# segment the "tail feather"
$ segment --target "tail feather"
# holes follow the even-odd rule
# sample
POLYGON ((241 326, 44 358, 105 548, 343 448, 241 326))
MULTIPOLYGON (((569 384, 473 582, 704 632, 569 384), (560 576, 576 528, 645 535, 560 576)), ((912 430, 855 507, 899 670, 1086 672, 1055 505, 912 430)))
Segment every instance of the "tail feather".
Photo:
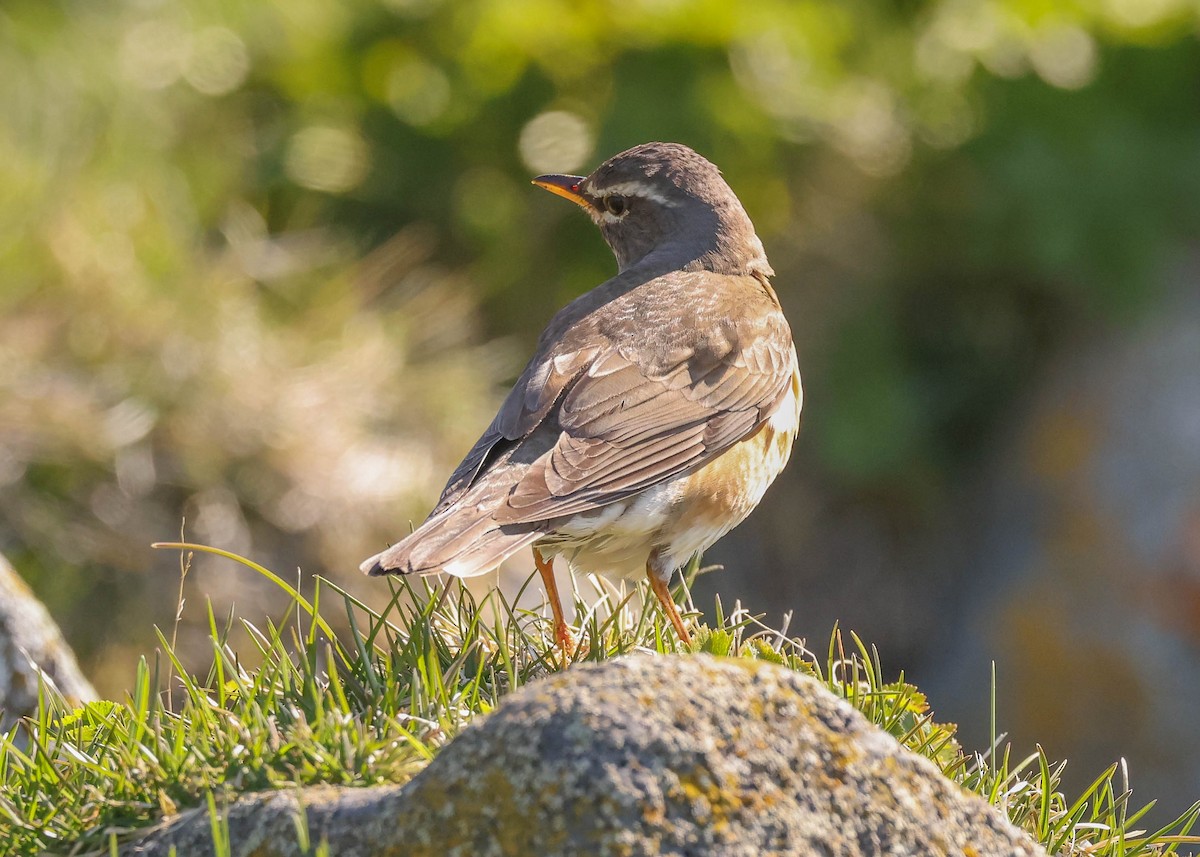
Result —
POLYGON ((428 519, 410 535, 381 553, 363 562, 360 567, 364 573, 374 576, 389 574, 423 574, 443 572, 462 578, 478 576, 490 572, 511 555, 531 544, 544 534, 541 528, 535 525, 500 525, 489 515, 480 513, 474 508, 451 507, 428 519))
MULTIPOLYGON (((499 523, 493 512, 502 507, 513 485, 518 483, 530 465, 527 460, 513 461, 513 454, 524 447, 515 446, 501 452, 497 459, 475 476, 473 484, 460 488, 453 477, 435 511, 410 535, 360 565, 362 572, 374 576, 389 574, 425 574, 443 572, 462 578, 478 576, 490 572, 511 555, 534 542, 549 530, 548 522, 499 523)), ((478 461, 468 469, 477 469, 478 461)))

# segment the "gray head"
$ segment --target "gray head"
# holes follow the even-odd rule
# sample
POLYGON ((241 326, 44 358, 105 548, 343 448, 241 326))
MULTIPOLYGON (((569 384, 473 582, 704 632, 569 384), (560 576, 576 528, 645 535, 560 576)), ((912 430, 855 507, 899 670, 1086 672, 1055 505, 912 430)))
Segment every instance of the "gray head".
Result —
POLYGON ((761 243, 739 200, 722 177, 717 167, 693 150, 681 144, 654 142, 636 146, 605 161, 590 176, 546 175, 534 179, 534 183, 580 205, 599 226, 622 271, 649 257, 685 269, 706 269, 726 273, 772 274, 761 243))

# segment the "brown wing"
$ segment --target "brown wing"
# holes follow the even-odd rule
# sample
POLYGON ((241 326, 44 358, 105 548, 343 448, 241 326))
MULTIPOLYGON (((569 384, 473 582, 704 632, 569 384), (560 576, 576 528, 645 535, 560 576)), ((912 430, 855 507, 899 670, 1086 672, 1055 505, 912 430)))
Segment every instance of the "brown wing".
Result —
POLYGON ((546 422, 556 421, 560 433, 552 448, 534 461, 494 517, 501 523, 535 522, 573 514, 619 500, 706 463, 738 441, 752 434, 771 414, 790 388, 792 372, 791 334, 781 314, 777 313, 723 326, 722 336, 681 352, 665 364, 660 353, 655 366, 647 367, 636 346, 619 347, 590 360, 567 388, 546 422))
POLYGON ((514 477, 515 486, 492 516, 500 524, 544 521, 611 503, 703 464, 755 430, 769 417, 790 387, 793 356, 790 330, 768 285, 752 277, 725 276, 699 271, 651 279, 633 287, 617 278, 567 306, 552 321, 539 342, 538 352, 506 399, 495 419, 449 480, 433 514, 458 502, 494 466, 501 466, 514 477))
POLYGON ((541 361, 531 361, 511 391, 491 424, 450 477, 432 514, 451 506, 473 485, 481 473, 502 454, 522 442, 537 449, 537 443, 529 444, 529 437, 543 422, 567 386, 574 382, 601 349, 594 345, 541 361))

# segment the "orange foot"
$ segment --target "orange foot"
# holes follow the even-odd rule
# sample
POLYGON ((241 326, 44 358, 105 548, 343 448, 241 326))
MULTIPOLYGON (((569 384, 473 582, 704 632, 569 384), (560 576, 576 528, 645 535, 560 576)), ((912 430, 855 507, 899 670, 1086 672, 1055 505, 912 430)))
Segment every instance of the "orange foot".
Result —
POLYGON ((692 636, 685 625, 677 607, 672 598, 669 587, 666 581, 657 576, 648 564, 648 578, 652 590, 682 643, 687 647, 691 647, 693 642, 692 636))
POLYGON ((576 641, 566 622, 554 575, 552 561, 545 558, 535 546, 532 550, 536 568, 541 575, 548 600, 553 614, 555 642, 563 656, 562 666, 568 665, 577 651, 576 641))
POLYGON ((563 655, 565 665, 573 659, 578 649, 578 644, 572 632, 565 622, 561 623, 556 622, 554 632, 555 642, 563 655))

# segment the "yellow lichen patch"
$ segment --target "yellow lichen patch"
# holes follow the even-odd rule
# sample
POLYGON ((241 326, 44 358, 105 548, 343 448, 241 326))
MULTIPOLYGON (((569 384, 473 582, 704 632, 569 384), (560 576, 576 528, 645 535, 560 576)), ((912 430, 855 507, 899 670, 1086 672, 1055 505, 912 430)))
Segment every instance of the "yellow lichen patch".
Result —
POLYGON ((718 783, 709 770, 698 766, 689 771, 677 774, 680 786, 688 801, 696 812, 697 821, 707 824, 717 831, 726 829, 734 815, 741 811, 745 803, 735 781, 730 777, 723 783, 718 783))
POLYGON ((646 802, 642 804, 642 817, 649 825, 656 826, 662 824, 665 820, 666 816, 664 806, 657 802, 646 802))

